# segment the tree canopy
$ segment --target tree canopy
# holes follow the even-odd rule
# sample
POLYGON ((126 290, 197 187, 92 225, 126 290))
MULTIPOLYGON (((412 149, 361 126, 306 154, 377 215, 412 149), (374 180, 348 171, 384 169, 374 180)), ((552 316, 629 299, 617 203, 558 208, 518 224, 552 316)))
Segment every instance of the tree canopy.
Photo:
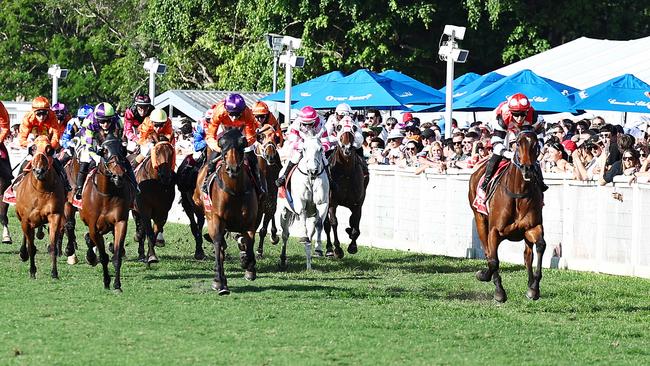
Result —
POLYGON ((263 38, 265 33, 280 33, 304 39, 299 52, 307 58, 306 67, 295 71, 296 83, 333 70, 351 72, 361 67, 377 71, 396 69, 435 86, 443 84, 446 66, 437 57, 439 39, 445 23, 469 27, 461 46, 471 51, 468 62, 457 66, 458 73, 469 71, 483 73, 582 36, 613 39, 632 39, 649 35, 650 6, 645 2, 626 0, 615 2, 599 0, 588 2, 577 0, 550 3, 515 0, 473 0, 457 1, 389 0, 380 1, 360 0, 241 0, 237 1, 211 0, 39 0, 0 0, 3 16, 0 20, 0 51, 6 57, 0 58, 0 80, 5 80, 0 92, 0 99, 30 99, 38 95, 51 95, 51 82, 46 74, 48 66, 55 63, 71 70, 68 78, 59 84, 59 100, 73 105, 109 101, 123 109, 137 92, 146 91, 148 75, 141 65, 147 57, 155 56, 168 66, 168 73, 157 79, 158 92, 173 88, 269 91, 272 84, 272 55, 263 38))

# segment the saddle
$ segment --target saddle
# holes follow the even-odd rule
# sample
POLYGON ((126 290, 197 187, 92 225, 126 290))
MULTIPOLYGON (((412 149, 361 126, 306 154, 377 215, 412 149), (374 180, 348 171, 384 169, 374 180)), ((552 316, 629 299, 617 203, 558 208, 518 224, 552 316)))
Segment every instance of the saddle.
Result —
POLYGON ((505 159, 500 161, 496 171, 488 184, 488 188, 487 192, 481 189, 482 184, 485 178, 485 174, 484 172, 477 184, 476 192, 476 196, 472 204, 475 209, 480 213, 487 215, 489 214, 489 201, 492 197, 496 190, 497 184, 503 176, 506 170, 507 166, 511 164, 510 160, 505 160, 505 159))

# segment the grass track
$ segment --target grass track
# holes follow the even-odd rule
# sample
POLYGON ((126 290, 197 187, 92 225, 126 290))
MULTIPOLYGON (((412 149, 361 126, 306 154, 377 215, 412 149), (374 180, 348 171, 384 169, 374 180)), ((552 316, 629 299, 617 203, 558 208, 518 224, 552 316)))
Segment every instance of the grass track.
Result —
MULTIPOLYGON (((28 264, 18 261, 18 245, 0 245, 0 365, 173 365, 302 365, 335 364, 340 365, 523 364, 540 365, 576 364, 641 365, 650 363, 650 280, 545 269, 540 301, 534 302, 525 299, 526 275, 522 266, 504 265, 502 277, 510 301, 501 306, 492 301, 493 284, 476 282, 473 272, 484 267, 483 262, 360 247, 359 253, 339 261, 315 259, 313 272, 304 271, 304 251, 300 245, 290 242, 290 269, 285 273, 276 271, 279 247, 267 245, 267 257, 258 262, 258 280, 247 283, 235 258, 225 266, 232 294, 222 298, 210 289, 214 260, 195 261, 189 227, 169 224, 165 233, 168 246, 156 249, 162 262, 149 269, 132 260, 136 252, 130 224, 127 250, 128 260, 123 268, 123 295, 103 290, 100 266, 90 267, 84 263, 69 267, 62 258, 59 262, 60 281, 49 279, 50 265, 43 242, 39 243, 37 280, 28 279, 28 264)), ((10 218, 15 243, 22 238, 14 216, 10 218)), ((238 259, 232 242, 228 251, 238 259)))

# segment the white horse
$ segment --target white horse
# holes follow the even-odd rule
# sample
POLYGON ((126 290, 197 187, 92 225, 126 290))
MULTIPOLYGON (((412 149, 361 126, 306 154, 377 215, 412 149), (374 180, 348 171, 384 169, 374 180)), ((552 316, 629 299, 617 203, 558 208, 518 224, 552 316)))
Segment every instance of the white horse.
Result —
POLYGON ((302 156, 292 176, 289 192, 293 200, 293 211, 286 200, 281 200, 282 209, 281 214, 282 239, 283 243, 280 258, 280 268, 287 269, 286 245, 289 235, 289 228, 296 219, 300 219, 300 242, 305 245, 306 259, 306 268, 311 271, 311 242, 316 233, 316 251, 322 251, 321 235, 325 218, 328 213, 329 201, 329 185, 321 142, 319 136, 306 136, 303 142, 302 156))

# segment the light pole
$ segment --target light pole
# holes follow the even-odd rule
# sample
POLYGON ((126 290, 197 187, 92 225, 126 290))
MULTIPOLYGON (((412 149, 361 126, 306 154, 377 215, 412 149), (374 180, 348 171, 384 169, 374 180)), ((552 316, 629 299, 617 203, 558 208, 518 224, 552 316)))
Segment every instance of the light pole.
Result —
POLYGON ((65 79, 68 74, 68 69, 62 69, 57 63, 48 68, 48 74, 52 79, 52 106, 58 102, 58 79, 65 79))
POLYGON ((446 79, 445 134, 446 139, 451 137, 453 97, 454 64, 455 62, 462 63, 466 62, 469 52, 469 50, 459 49, 456 39, 463 40, 466 28, 452 25, 445 25, 443 35, 439 47, 439 58, 447 62, 446 79), (443 41, 444 35, 448 36, 446 41, 443 41))
POLYGON ((144 65, 144 69, 149 70, 149 96, 151 100, 152 105, 154 104, 155 92, 155 75, 158 74, 162 75, 166 73, 166 65, 159 63, 155 57, 151 57, 145 61, 144 65))
POLYGON ((268 46, 273 52, 273 93, 277 93, 277 80, 278 64, 278 60, 283 48, 283 44, 282 42, 283 36, 276 34, 270 33, 265 36, 268 46))
POLYGON ((286 52, 280 56, 279 63, 285 65, 285 120, 288 126, 291 122, 291 98, 292 76, 292 68, 296 67, 303 68, 305 63, 305 58, 301 56, 297 56, 293 54, 293 50, 301 48, 301 39, 288 36, 283 36, 282 43, 286 48, 286 52))

